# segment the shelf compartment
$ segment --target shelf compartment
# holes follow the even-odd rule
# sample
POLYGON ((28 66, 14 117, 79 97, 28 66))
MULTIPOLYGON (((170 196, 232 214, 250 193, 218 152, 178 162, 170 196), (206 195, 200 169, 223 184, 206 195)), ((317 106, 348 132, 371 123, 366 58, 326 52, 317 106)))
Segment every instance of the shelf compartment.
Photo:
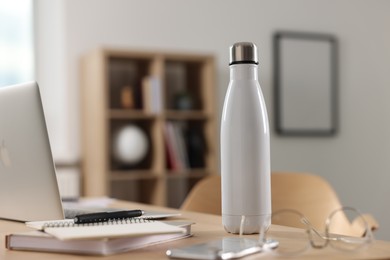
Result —
POLYGON ((205 120, 170 120, 165 122, 165 136, 166 158, 165 168, 169 171, 175 172, 178 171, 184 171, 201 168, 207 168, 207 162, 206 158, 209 152, 207 141, 205 135, 205 120))
MULTIPOLYGON (((146 119, 142 119, 137 119, 132 120, 128 119, 114 119, 110 120, 110 130, 109 137, 111 146, 109 146, 109 152, 110 154, 109 159, 110 171, 119 171, 142 170, 150 170, 155 166, 153 165, 154 159, 154 143, 152 140, 152 133, 155 126, 155 120, 146 119), (127 163, 120 160, 115 156, 114 147, 119 133, 123 128, 129 126, 135 127, 135 130, 139 131, 145 135, 146 139, 148 145, 146 155, 142 159, 137 162, 131 163, 127 163)), ((131 142, 137 143, 137 139, 131 142)), ((137 146, 133 148, 138 149, 137 146)))
POLYGON ((198 178, 171 178, 167 179, 167 184, 166 182, 168 194, 167 203, 168 207, 179 208, 181 206, 188 194, 195 185, 195 184, 199 182, 202 178, 198 178))
POLYGON ((109 108, 126 109, 142 109, 142 91, 141 87, 143 78, 151 74, 153 64, 152 63, 152 59, 148 57, 142 57, 130 58, 112 56, 108 58, 108 64, 107 69, 109 89, 111 90, 107 92, 109 99, 109 108))
POLYGON ((165 103, 167 109, 186 110, 202 110, 204 106, 203 101, 203 94, 202 77, 203 67, 207 64, 203 61, 195 60, 188 60, 180 59, 180 57, 172 57, 165 60, 165 90, 166 88, 165 103))
POLYGON ((157 179, 143 179, 141 180, 122 180, 112 181, 110 184, 110 196, 118 199, 150 204, 155 196, 154 192, 156 191, 157 179))

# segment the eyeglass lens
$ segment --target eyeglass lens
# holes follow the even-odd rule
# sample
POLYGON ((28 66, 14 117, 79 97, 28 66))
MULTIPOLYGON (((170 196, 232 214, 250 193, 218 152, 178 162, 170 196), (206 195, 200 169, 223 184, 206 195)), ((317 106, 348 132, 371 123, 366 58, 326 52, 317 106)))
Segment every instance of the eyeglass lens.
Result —
POLYGON ((276 250, 279 254, 288 255, 292 255, 301 253, 307 249, 310 245, 309 235, 309 231, 306 225, 302 219, 303 216, 298 212, 287 210, 273 213, 271 221, 273 225, 281 225, 285 226, 290 227, 289 229, 283 228, 283 231, 276 228, 271 231, 267 233, 267 238, 275 239, 279 242, 279 246, 276 250), (295 243, 291 243, 292 240, 295 243))
POLYGON ((336 248, 344 250, 355 250, 365 245, 368 240, 368 227, 367 223, 361 214, 356 210, 352 208, 345 207, 339 210, 334 211, 327 220, 326 229, 326 234, 329 239, 331 245, 336 248))

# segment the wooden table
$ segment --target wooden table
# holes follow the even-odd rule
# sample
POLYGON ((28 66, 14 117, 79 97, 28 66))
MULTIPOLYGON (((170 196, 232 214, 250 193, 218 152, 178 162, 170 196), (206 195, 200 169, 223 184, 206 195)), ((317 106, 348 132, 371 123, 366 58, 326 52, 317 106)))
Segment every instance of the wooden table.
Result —
MULTIPOLYGON (((174 220, 181 219, 197 222, 191 227, 195 236, 192 237, 141 249, 125 253, 104 257, 104 259, 168 259, 165 253, 167 249, 203 242, 214 240, 226 236, 232 236, 225 232, 221 224, 221 217, 219 216, 192 212, 181 212, 182 216, 174 220)), ((390 242, 384 241, 376 241, 367 247, 355 252, 343 252, 330 247, 322 249, 310 249, 303 254, 295 257, 299 259, 390 259, 390 242)), ((30 230, 22 223, 13 222, 0 220, 0 259, 4 260, 27 259, 31 260, 60 259, 68 259, 72 260, 79 259, 103 259, 101 256, 88 256, 35 252, 29 252, 8 250, 4 247, 5 243, 5 234, 30 230)), ((126 208, 130 209, 139 208, 146 210, 154 210, 170 212, 177 212, 177 210, 129 202, 117 201, 112 204, 112 207, 119 208, 126 208)), ((274 258, 283 259, 283 257, 268 253, 262 253, 249 256, 243 259, 270 259, 274 258)), ((272 225, 270 232, 278 231, 286 229, 285 227, 272 225)), ((289 257, 285 259, 293 259, 295 258, 289 257)), ((292 239, 291 244, 295 243, 292 239)))

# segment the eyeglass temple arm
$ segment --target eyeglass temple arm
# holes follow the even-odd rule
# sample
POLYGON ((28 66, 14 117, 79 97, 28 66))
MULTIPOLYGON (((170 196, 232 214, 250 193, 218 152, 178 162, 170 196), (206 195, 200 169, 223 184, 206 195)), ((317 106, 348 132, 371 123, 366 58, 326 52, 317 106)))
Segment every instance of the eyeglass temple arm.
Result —
MULTIPOLYGON (((362 214, 362 216, 367 223, 368 227, 371 231, 374 231, 378 229, 379 227, 379 225, 377 221, 373 215, 369 214, 362 214)), ((365 236, 366 227, 365 227, 364 223, 361 222, 363 221, 359 221, 359 218, 356 218, 356 219, 352 221, 352 225, 353 229, 357 230, 362 237, 365 236)))

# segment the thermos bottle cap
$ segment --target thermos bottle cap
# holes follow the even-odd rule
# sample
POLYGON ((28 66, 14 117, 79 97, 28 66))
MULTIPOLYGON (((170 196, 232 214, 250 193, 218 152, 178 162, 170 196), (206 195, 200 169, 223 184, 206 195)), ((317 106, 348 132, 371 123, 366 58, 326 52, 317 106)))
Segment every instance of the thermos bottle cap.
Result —
POLYGON ((244 63, 247 63, 258 64, 258 61, 257 48, 255 44, 250 42, 240 42, 233 44, 230 48, 230 58, 229 65, 244 63))

